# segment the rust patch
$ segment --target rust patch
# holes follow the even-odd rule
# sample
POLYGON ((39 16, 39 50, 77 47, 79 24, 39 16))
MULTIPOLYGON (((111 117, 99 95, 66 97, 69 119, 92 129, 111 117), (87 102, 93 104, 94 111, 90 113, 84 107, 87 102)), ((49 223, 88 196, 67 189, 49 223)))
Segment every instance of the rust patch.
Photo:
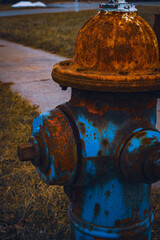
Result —
POLYGON ((86 107, 89 113, 96 114, 100 116, 103 116, 106 111, 108 111, 109 107, 110 106, 106 106, 103 108, 98 109, 95 105, 94 103, 90 103, 87 101, 86 103, 86 100, 80 100, 82 101, 78 103, 77 106, 84 107, 86 107))
POLYGON ((96 240, 105 240, 107 239, 96 237, 93 238, 96 240))
POLYGON ((157 103, 157 99, 153 99, 147 106, 148 109, 150 109, 154 107, 157 103))
POLYGON ((73 61, 76 66, 80 68, 84 68, 95 69, 101 71, 116 72, 120 72, 125 75, 129 72, 138 70, 142 71, 147 69, 155 69, 158 64, 158 54, 156 38, 151 28, 136 12, 126 13, 115 13, 109 14, 103 13, 95 15, 80 31, 77 37, 75 45, 75 53, 73 61), (143 45, 147 46, 147 56, 143 45), (143 28, 143 34, 141 33, 143 28), (92 33, 92 39, 90 37, 92 33))
POLYGON ((142 145, 147 145, 151 144, 152 141, 150 140, 152 139, 146 138, 142 140, 142 145))
POLYGON ((59 65, 64 66, 68 66, 72 64, 72 61, 71 60, 67 61, 69 60, 65 60, 59 63, 61 64, 59 65))
POLYGON ((105 214, 108 215, 109 214, 107 210, 105 210, 105 214))
POLYGON ((127 226, 128 226, 132 224, 132 222, 131 218, 126 218, 122 220, 116 220, 115 223, 115 227, 119 227, 122 226, 120 227, 127 226))
POLYGON ((106 191, 106 195, 108 198, 111 194, 111 193, 108 189, 108 191, 106 191))
POLYGON ((98 152, 98 156, 102 156, 102 151, 100 149, 98 152))
MULTIPOLYGON (((143 19, 135 12, 126 13, 122 12, 116 12, 108 13, 101 11, 101 14, 97 14, 86 23, 81 29, 76 39, 74 55, 73 59, 68 61, 72 63, 67 68, 67 63, 59 63, 55 65, 52 72, 52 76, 55 81, 62 85, 69 86, 76 88, 99 91, 122 92, 148 90, 146 91, 157 90, 160 88, 160 72, 155 71, 159 66, 159 58, 158 43, 154 32, 147 22, 143 19)), ((91 112, 95 113, 94 108, 91 112)))
POLYGON ((80 126, 80 132, 83 134, 81 135, 85 135, 86 131, 86 128, 84 123, 80 122, 78 122, 79 128, 80 126))
POLYGON ((51 167, 46 174, 47 177, 49 177, 51 173, 51 167))
POLYGON ((147 132, 143 131, 139 133, 138 132, 137 137, 138 139, 142 138, 147 135, 146 134, 146 133, 147 132))
POLYGON ((105 148, 108 144, 108 140, 107 139, 103 139, 101 143, 105 148))
POLYGON ((144 210, 144 215, 146 215, 147 211, 147 209, 144 210))
POLYGON ((55 170, 54 183, 61 185, 61 184, 65 185, 73 181, 75 173, 77 158, 77 149, 74 135, 70 123, 65 115, 59 109, 51 110, 49 118, 43 118, 43 126, 40 127, 39 134, 36 135, 40 146, 41 152, 41 161, 39 165, 40 170, 45 173, 48 178, 51 174, 51 170, 52 169, 48 170, 49 165, 53 160, 54 170, 55 170), (48 151, 45 150, 47 145, 48 151))
POLYGON ((100 205, 97 203, 96 202, 94 209, 94 217, 97 217, 100 211, 100 205))

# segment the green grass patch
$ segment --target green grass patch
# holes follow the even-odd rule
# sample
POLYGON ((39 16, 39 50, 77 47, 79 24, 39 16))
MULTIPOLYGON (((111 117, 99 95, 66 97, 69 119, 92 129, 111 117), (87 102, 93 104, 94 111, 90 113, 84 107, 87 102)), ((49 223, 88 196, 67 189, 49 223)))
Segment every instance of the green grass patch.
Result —
MULTIPOLYGON (((29 15, 10 17, 6 17, 0 18, 0 38, 6 39, 12 41, 36 48, 42 49, 49 52, 63 56, 68 57, 72 57, 74 53, 74 45, 77 34, 80 29, 84 24, 87 21, 93 16, 95 15, 96 11, 94 10, 87 11, 81 11, 77 13, 73 12, 42 14, 29 15)), ((139 13, 152 27, 154 23, 154 15, 160 7, 139 7, 139 13)))

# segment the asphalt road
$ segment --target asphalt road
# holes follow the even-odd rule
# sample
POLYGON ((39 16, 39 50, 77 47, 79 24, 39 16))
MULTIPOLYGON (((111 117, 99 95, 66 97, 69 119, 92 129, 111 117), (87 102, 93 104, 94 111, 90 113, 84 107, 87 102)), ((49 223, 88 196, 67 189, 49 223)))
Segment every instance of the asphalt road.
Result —
POLYGON ((48 4, 48 8, 36 9, 25 9, 19 10, 21 9, 16 10, 2 11, 0 11, 0 17, 7 16, 11 16, 22 15, 31 14, 48 13, 62 12, 71 11, 87 10, 90 9, 98 9, 99 3, 95 3, 95 2, 93 3, 72 3, 54 4, 48 4))
MULTIPOLYGON (((23 15, 30 14, 47 13, 62 12, 71 11, 75 11, 93 9, 98 9, 100 2, 90 2, 86 3, 80 2, 81 3, 74 2, 72 3, 60 3, 48 4, 48 8, 36 9, 19 9, 17 10, 15 9, 7 11, 0 11, 0 17, 6 16, 10 16, 23 15)), ((160 6, 160 1, 158 2, 139 2, 135 3, 137 7, 138 6, 160 6)))

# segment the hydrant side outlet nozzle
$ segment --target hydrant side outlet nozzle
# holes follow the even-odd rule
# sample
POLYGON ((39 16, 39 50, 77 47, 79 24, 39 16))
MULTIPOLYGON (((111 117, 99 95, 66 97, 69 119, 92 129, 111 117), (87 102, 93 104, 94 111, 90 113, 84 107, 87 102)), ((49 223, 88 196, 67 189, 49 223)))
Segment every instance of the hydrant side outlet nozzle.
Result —
POLYGON ((156 174, 160 172, 159 166, 160 152, 160 132, 156 130, 152 129, 154 130, 148 129, 150 130, 141 130, 138 132, 127 141, 124 145, 120 154, 119 160, 120 162, 120 167, 124 175, 129 181, 133 182, 137 182, 152 183, 158 181, 160 178, 160 174, 156 174))
POLYGON ((34 144, 29 142, 29 143, 22 144, 19 146, 18 147, 17 152, 19 159, 19 160, 23 162, 24 161, 33 161, 35 156, 35 152, 34 154, 35 151, 34 144))
POLYGON ((18 150, 20 159, 22 159, 22 161, 29 160, 36 166, 39 173, 43 180, 48 184, 69 185, 74 182, 75 177, 77 172, 78 164, 77 147, 76 138, 70 122, 65 114, 59 109, 56 109, 42 114, 33 121, 33 127, 32 136, 29 143, 24 145, 19 146, 18 150), (27 150, 29 152, 26 154, 27 150), (34 150, 37 149, 37 151, 34 150))

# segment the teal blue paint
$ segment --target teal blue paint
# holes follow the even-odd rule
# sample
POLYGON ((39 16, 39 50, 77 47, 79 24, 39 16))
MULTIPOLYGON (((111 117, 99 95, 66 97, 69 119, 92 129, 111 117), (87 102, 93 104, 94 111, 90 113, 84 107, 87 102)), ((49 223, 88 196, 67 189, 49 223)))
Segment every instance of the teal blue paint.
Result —
POLYGON ((98 155, 98 153, 100 149, 100 137, 101 139, 100 133, 96 130, 98 129, 94 127, 91 122, 88 121, 83 115, 79 115, 77 121, 78 122, 85 124, 86 132, 84 136, 80 130, 79 132, 80 134, 80 138, 84 140, 85 144, 85 152, 83 148, 82 151, 84 157, 90 157, 98 155), (94 133, 97 133, 96 138, 94 138, 94 133))
POLYGON ((144 184, 143 186, 143 190, 141 198, 139 202, 140 214, 140 216, 144 216, 144 214, 145 210, 150 208, 150 199, 147 197, 151 194, 150 191, 150 187, 149 189, 148 184, 144 184))
POLYGON ((34 119, 32 126, 32 132, 33 136, 34 134, 39 132, 40 126, 43 126, 43 119, 46 118, 47 119, 50 115, 50 111, 43 113, 39 115, 39 116, 34 119))
MULTIPOLYGON (((110 122, 109 121, 108 125, 105 130, 107 133, 107 139, 108 139, 110 143, 114 140, 117 130, 117 128, 114 123, 110 122)), ((106 134, 104 134, 104 129, 102 133, 102 134, 104 138, 106 134)))
POLYGON ((133 152, 138 149, 141 145, 141 141, 139 139, 135 138, 133 140, 132 138, 131 144, 128 149, 128 152, 133 152))
POLYGON ((152 140, 152 143, 159 142, 160 140, 160 133, 156 131, 148 130, 146 132, 146 136, 147 138, 152 140))
MULTIPOLYGON (((108 124, 105 129, 99 129, 98 131, 98 128, 94 126, 92 122, 85 118, 85 116, 80 114, 79 116, 78 114, 77 122, 78 122, 85 125, 86 130, 85 134, 82 134, 80 127, 80 137, 85 143, 85 152, 83 148, 82 150, 83 156, 88 157, 96 156, 98 155, 100 150, 101 150, 101 141, 104 139, 106 139, 110 145, 114 139, 117 132, 117 128, 115 124, 113 123, 108 123, 108 124), (96 134, 96 137, 93 135, 96 134)), ((105 154, 109 154, 110 152, 110 148, 106 149, 105 154)))
POLYGON ((133 133, 136 133, 142 130, 143 130, 143 128, 139 128, 135 130, 134 129, 133 133))
MULTIPOLYGON (((108 182, 101 186, 102 185, 96 184, 97 185, 92 188, 90 186, 86 187, 84 194, 85 194, 83 209, 82 218, 84 221, 91 222, 97 225, 105 226, 106 225, 109 227, 114 226, 115 222, 119 219, 122 220, 124 216, 125 214, 126 216, 126 207, 124 203, 123 202, 123 186, 119 181, 118 179, 113 179, 108 182), (94 211, 94 210, 97 203, 100 207, 99 213, 96 217, 94 211), (108 213, 108 215, 106 215, 106 210, 108 213), (89 197, 92 196, 91 198, 89 197)), ((109 179, 112 176, 108 176, 109 179)), ((97 181, 100 182, 100 179, 97 181)))
POLYGON ((158 166, 160 166, 160 159, 158 159, 154 164, 158 166))
POLYGON ((50 164, 51 173, 49 177, 51 182, 54 183, 55 179, 55 174, 54 161, 54 155, 52 158, 51 166, 50 164))
POLYGON ((155 116, 152 116, 151 118, 151 122, 154 127, 156 124, 156 120, 155 116))
POLYGON ((94 176, 96 173, 96 166, 95 166, 93 161, 92 160, 88 160, 86 166, 86 173, 87 173, 94 176))
POLYGON ((47 134, 49 138, 50 136, 50 134, 45 125, 45 131, 47 134))

